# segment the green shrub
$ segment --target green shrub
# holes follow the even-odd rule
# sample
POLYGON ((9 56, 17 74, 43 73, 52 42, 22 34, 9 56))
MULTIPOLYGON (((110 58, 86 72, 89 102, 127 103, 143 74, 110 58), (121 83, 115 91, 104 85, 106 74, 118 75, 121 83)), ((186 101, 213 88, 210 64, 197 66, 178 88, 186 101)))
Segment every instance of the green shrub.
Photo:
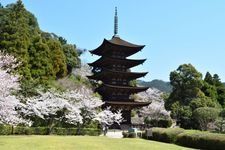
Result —
POLYGON ((160 141, 170 143, 174 143, 176 140, 177 135, 185 131, 183 130, 185 129, 179 128, 166 128, 168 129, 164 128, 152 128, 152 137, 149 138, 153 140, 160 141))
POLYGON ((31 132, 31 128, 27 127, 20 126, 16 126, 14 129, 14 134, 19 135, 29 135, 33 132, 31 132))
POLYGON ((158 122, 159 127, 166 128, 171 126, 172 124, 172 120, 170 119, 164 120, 166 119, 159 119, 158 122))
POLYGON ((67 128, 67 135, 77 135, 77 128, 67 128))
POLYGON ((124 131, 122 132, 123 138, 128 138, 129 137, 129 133, 124 131))
MULTIPOLYGON (((149 137, 149 139, 163 142, 176 143, 182 146, 190 147, 200 149, 224 150, 225 148, 225 134, 221 134, 206 132, 195 130, 186 130, 179 128, 153 128, 152 131, 152 137, 149 137)), ((144 133, 143 137, 146 138, 146 136, 144 133)))
POLYGON ((51 134, 60 135, 67 135, 67 128, 63 128, 55 127, 57 128, 53 128, 51 134))
POLYGON ((76 128, 53 128, 52 133, 52 134, 59 135, 85 135, 96 136, 100 135, 101 131, 99 129, 87 128, 83 128, 79 130, 79 134, 78 131, 78 129, 76 128))
POLYGON ((137 136, 138 135, 134 132, 122 132, 123 136, 123 138, 136 138, 137 136))
MULTIPOLYGON (((151 129, 152 131, 152 137, 150 137, 151 140, 162 141, 163 137, 162 139, 162 134, 165 129, 163 128, 153 128, 151 129)), ((147 131, 146 130, 146 132, 147 132, 147 131)))
POLYGON ((87 131, 85 132, 86 134, 84 135, 97 136, 101 134, 101 130, 97 129, 88 128, 84 129, 87 131))
POLYGON ((220 150, 224 150, 225 148, 225 136, 224 134, 220 134, 205 132, 190 130, 192 131, 187 131, 178 135, 176 143, 180 145, 189 147, 201 149, 220 150))
POLYGON ((124 131, 122 132, 123 138, 130 138, 143 137, 143 134, 145 133, 139 132, 138 133, 132 132, 126 132, 124 131))
POLYGON ((46 127, 32 127, 30 128, 31 130, 31 134, 38 135, 48 135, 49 129, 46 127))
MULTIPOLYGON (((93 128, 83 128, 79 130, 79 134, 78 133, 78 129, 76 128, 53 128, 51 134, 59 135, 84 135, 97 136, 101 134, 101 131, 99 129, 93 128)), ((49 128, 47 127, 28 127, 18 126, 13 128, 13 134, 20 135, 32 135, 30 134, 37 135, 48 135, 49 133, 49 128)), ((8 135, 12 134, 12 126, 4 125, 0 125, 0 135, 8 135)))
POLYGON ((207 107, 201 107, 196 109, 195 109, 193 113, 193 116, 195 120, 199 123, 199 129, 202 130, 206 131, 208 128, 208 124, 215 121, 218 117, 219 113, 219 109, 215 108, 207 107))
POLYGON ((130 138, 136 138, 137 136, 135 132, 130 132, 128 136, 130 138))
POLYGON ((170 119, 150 119, 146 118, 145 121, 146 124, 149 124, 154 127, 159 127, 166 128, 171 126, 172 124, 172 120, 170 119))
POLYGON ((0 135, 10 135, 12 132, 12 126, 6 125, 0 125, 0 135))

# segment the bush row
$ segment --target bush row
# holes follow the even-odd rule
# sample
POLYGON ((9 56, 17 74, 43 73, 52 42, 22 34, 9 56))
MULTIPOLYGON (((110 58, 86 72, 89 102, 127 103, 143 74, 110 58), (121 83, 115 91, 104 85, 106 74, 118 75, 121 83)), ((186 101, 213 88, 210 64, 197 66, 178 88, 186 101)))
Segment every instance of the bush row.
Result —
MULTIPOLYGON (((48 127, 23 127, 19 126, 12 128, 12 126, 2 125, 0 125, 0 135, 9 135, 13 134, 18 135, 48 135, 50 132, 48 127)), ((97 136, 101 134, 101 131, 99 129, 89 128, 84 128, 79 130, 76 128, 53 128, 51 132, 51 134, 58 135, 86 135, 97 136)))
POLYGON ((0 135, 8 135, 12 134, 12 128, 13 127, 9 126, 0 125, 0 135))
POLYGON ((186 130, 179 128, 152 128, 150 132, 152 132, 152 136, 148 137, 147 137, 146 133, 150 131, 146 131, 143 137, 148 139, 153 140, 170 143, 174 143, 183 146, 190 147, 200 149, 211 149, 224 150, 225 146, 225 134, 221 134, 206 132, 204 132, 196 130, 186 130))
POLYGON ((122 132, 123 138, 131 138, 142 137, 142 133, 138 132, 139 133, 131 132, 124 132, 126 131, 122 132))
POLYGON ((158 141, 170 143, 174 143, 176 140, 177 135, 178 135, 183 132, 184 132, 184 129, 180 128, 166 128, 168 129, 164 128, 154 128, 150 129, 152 130, 152 136, 148 137, 149 139, 158 141))
POLYGON ((218 150, 224 150, 225 148, 225 134, 211 133, 207 132, 195 131, 191 130, 193 131, 189 131, 179 134, 177 137, 177 139, 176 143, 183 146, 195 148, 201 149, 218 150))
POLYGON ((171 126, 172 124, 172 120, 170 119, 150 119, 146 118, 145 121, 146 124, 149 124, 154 127, 159 127, 166 128, 171 126))

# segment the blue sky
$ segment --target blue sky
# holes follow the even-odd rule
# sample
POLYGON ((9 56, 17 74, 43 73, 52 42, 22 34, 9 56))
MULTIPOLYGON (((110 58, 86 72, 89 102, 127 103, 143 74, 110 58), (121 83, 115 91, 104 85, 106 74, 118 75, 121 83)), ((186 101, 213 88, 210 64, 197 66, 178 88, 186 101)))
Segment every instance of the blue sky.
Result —
MULTIPOLYGON (((119 28, 119 34, 121 38, 130 42, 146 46, 142 51, 131 58, 148 58, 144 64, 132 69, 134 71, 149 71, 148 75, 142 80, 149 81, 155 79, 161 79, 169 82, 169 73, 176 69, 180 65, 186 63, 190 63, 196 67, 203 75, 208 71, 212 74, 218 73, 222 81, 225 81, 225 2, 224 0, 136 0, 48 0, 23 0, 25 7, 37 17, 40 28, 44 31, 53 32, 67 39, 68 42, 75 44, 80 48, 84 48, 89 50, 97 48, 102 42, 104 38, 111 39, 113 32, 113 27, 114 7, 118 6, 119 28)), ((92 62, 98 58, 87 53, 81 57, 84 62, 92 62)), ((17 1, 15 0, 1 0, 0 2, 4 5, 17 1)))

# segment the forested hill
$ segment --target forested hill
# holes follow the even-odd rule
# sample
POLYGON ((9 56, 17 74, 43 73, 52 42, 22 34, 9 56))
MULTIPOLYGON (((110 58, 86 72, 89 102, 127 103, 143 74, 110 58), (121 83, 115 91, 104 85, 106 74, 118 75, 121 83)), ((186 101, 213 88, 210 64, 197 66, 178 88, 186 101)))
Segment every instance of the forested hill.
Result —
POLYGON ((225 82, 223 84, 225 87, 225 82))
POLYGON ((67 43, 66 39, 53 33, 45 32, 40 29, 36 17, 32 13, 26 10, 21 0, 19 0, 14 4, 10 4, 4 7, 0 5, 0 50, 15 56, 22 64, 17 71, 23 78, 23 82, 22 89, 25 85, 29 90, 29 87, 33 87, 33 85, 40 84, 48 84, 49 81, 64 77, 69 73, 70 73, 72 69, 80 64, 79 53, 77 50, 75 45, 67 43))
POLYGON ((144 86, 158 89, 159 90, 166 93, 170 93, 172 91, 172 87, 169 82, 167 82, 160 80, 157 79, 153 80, 149 82, 144 81, 140 80, 137 81, 138 85, 140 86, 144 86))

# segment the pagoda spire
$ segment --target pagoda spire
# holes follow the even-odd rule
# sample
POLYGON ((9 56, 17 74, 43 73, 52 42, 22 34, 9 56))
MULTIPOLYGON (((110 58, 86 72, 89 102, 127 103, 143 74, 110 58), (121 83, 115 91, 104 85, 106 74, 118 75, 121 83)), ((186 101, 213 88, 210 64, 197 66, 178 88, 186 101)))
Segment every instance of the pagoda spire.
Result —
POLYGON ((117 35, 118 33, 118 20, 117 11, 117 7, 115 7, 115 11, 114 22, 114 36, 119 36, 117 35))

